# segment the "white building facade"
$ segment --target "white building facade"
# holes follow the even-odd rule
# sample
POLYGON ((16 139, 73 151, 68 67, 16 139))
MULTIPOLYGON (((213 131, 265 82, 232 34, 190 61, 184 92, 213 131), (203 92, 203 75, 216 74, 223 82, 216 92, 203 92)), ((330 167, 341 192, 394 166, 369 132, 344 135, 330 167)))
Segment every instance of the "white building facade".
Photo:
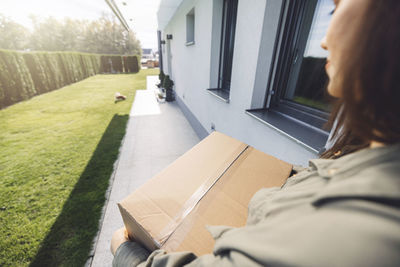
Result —
POLYGON ((163 70, 175 83, 176 100, 200 137, 204 137, 212 131, 216 130, 238 139, 262 151, 294 164, 306 165, 309 159, 318 157, 318 152, 323 148, 328 137, 328 132, 321 127, 328 119, 330 107, 323 86, 327 81, 324 71, 326 53, 319 51, 319 42, 329 22, 330 10, 333 6, 328 0, 162 0, 158 13, 163 70))

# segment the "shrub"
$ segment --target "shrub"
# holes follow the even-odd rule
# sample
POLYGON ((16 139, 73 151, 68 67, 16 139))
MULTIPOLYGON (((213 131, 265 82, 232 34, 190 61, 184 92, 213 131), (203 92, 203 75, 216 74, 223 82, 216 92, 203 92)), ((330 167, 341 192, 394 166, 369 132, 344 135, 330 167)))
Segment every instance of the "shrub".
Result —
POLYGON ((9 105, 13 103, 27 99, 37 94, 35 86, 30 74, 29 70, 21 53, 15 52, 14 51, 0 50, 0 62, 1 60, 0 69, 1 83, 2 87, 0 89, 2 92, 0 95, 2 96, 1 103, 5 105, 9 105))
POLYGON ((60 70, 59 62, 57 59, 56 55, 53 53, 43 53, 42 51, 41 56, 42 56, 44 65, 47 66, 47 71, 46 73, 48 77, 48 83, 49 81, 48 87, 48 91, 50 91, 61 87, 64 85, 62 72, 60 70))
POLYGON ((137 56, 125 56, 123 57, 124 67, 124 72, 127 73, 136 73, 140 71, 140 66, 139 61, 137 56))
POLYGON ((157 84, 157 87, 160 88, 162 87, 164 82, 165 76, 164 72, 162 71, 164 70, 160 70, 160 72, 158 76, 159 78, 160 83, 157 84))
POLYGON ((111 68, 112 62, 110 58, 108 57, 110 56, 101 56, 101 73, 111 73, 111 68))
POLYGON ((7 104, 12 102, 11 98, 13 90, 9 88, 13 85, 12 81, 8 78, 10 77, 9 70, 6 63, 0 54, 0 104, 2 107, 7 105, 7 104))
POLYGON ((0 108, 28 99, 36 95, 51 91, 81 80, 93 75, 100 73, 112 73, 116 72, 123 73, 125 68, 125 72, 139 72, 137 56, 128 56, 126 64, 123 61, 122 57, 117 55, 101 55, 71 52, 33 52, 27 53, 5 50, 0 50, 0 108))
POLYGON ((170 78, 170 76, 169 75, 165 75, 165 78, 164 76, 162 87, 166 89, 168 92, 168 90, 172 90, 174 83, 170 78))
POLYGON ((50 90, 49 85, 47 81, 47 76, 46 71, 43 64, 41 64, 41 61, 38 54, 36 53, 25 53, 27 54, 23 54, 24 59, 27 66, 31 75, 31 76, 38 94, 46 92, 50 90))
POLYGON ((113 56, 109 57, 111 58, 113 70, 118 73, 123 73, 123 68, 122 57, 120 56, 113 56))
POLYGON ((169 75, 165 75, 165 78, 164 76, 162 87, 165 88, 166 92, 166 101, 169 102, 173 101, 175 100, 174 93, 172 89, 174 84, 175 83, 171 80, 169 75))
MULTIPOLYGON (((101 56, 101 67, 102 73, 124 73, 124 68, 123 57, 118 55, 105 55, 101 56)), ((126 70, 125 68, 125 72, 127 72, 126 70)))

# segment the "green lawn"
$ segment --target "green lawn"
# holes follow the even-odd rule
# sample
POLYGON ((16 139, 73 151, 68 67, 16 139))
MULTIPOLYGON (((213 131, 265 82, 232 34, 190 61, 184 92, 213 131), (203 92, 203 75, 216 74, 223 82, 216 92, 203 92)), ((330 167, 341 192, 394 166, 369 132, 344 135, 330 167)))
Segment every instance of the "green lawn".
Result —
POLYGON ((157 69, 143 70, 139 74, 99 75, 57 90, 14 105, 0 111, 0 266, 81 266, 86 262, 92 241, 98 229, 98 222, 105 199, 104 196, 121 141, 124 135, 129 112, 136 89, 142 89, 146 87, 145 76, 159 74, 157 69), (117 91, 128 97, 126 101, 114 103, 114 95, 117 91))
POLYGON ((325 111, 330 112, 331 108, 328 103, 321 101, 311 99, 304 97, 299 96, 295 96, 293 100, 295 102, 311 107, 325 111))

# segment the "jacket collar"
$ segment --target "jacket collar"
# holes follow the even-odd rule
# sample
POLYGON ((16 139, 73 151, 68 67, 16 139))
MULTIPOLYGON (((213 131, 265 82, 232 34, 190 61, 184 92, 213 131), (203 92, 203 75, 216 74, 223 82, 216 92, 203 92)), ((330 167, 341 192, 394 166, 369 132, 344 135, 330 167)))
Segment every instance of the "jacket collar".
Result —
POLYGON ((335 160, 325 159, 316 159, 310 161, 310 167, 318 172, 318 174, 328 180, 327 186, 317 193, 313 201, 313 205, 318 206, 330 201, 352 198, 377 200, 378 201, 400 201, 400 143, 398 144, 376 148, 367 148, 351 154, 347 155, 335 160))

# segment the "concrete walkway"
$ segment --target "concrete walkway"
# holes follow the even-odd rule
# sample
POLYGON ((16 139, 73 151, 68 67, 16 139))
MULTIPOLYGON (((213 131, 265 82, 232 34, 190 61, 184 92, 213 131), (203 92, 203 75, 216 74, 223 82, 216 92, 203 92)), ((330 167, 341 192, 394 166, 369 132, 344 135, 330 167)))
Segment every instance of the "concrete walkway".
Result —
POLYGON ((198 137, 175 102, 171 103, 158 103, 154 95, 155 85, 158 80, 157 76, 147 76, 147 90, 137 90, 127 127, 127 131, 120 149, 119 159, 115 166, 108 203, 106 204, 104 216, 97 242, 93 250, 94 255, 92 261, 88 261, 88 265, 94 267, 107 266, 111 266, 113 257, 110 251, 110 242, 113 232, 124 225, 118 209, 117 203, 188 150, 193 146, 200 141, 198 137))

